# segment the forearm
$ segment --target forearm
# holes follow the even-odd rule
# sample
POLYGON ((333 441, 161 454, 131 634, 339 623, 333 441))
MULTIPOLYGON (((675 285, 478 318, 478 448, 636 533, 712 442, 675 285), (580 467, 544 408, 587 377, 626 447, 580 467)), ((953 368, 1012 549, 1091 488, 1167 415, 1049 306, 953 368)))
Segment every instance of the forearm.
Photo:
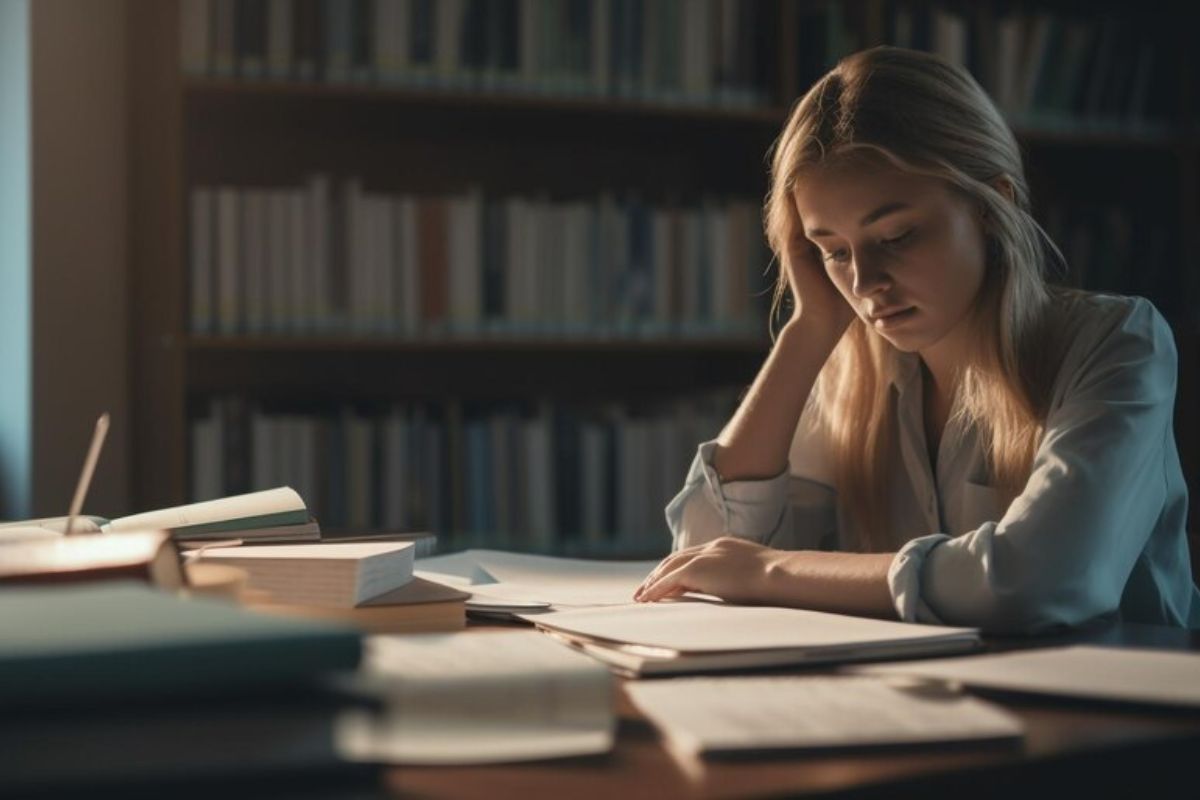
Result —
POLYGON ((772 604, 845 614, 895 619, 897 615, 887 582, 888 571, 894 555, 889 553, 853 553, 814 551, 780 551, 767 570, 764 587, 766 596, 772 604))
POLYGON ((765 479, 779 474, 787 465, 789 448, 799 419, 819 373, 841 334, 832 332, 828 325, 801 316, 792 320, 783 328, 772 350, 741 405, 719 436, 713 466, 724 481, 765 479))

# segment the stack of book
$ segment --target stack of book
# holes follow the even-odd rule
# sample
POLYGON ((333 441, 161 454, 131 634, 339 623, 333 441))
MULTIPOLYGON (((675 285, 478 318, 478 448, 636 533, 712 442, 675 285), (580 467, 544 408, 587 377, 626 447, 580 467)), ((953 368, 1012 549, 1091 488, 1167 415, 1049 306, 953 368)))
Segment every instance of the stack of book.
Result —
POLYGON ((333 687, 359 664, 362 652, 361 635, 352 628, 327 623, 269 618, 215 600, 183 599, 137 582, 105 581, 67 585, 0 587, 0 779, 0 792, 123 791, 148 784, 174 787, 240 781, 283 772, 309 777, 360 773, 362 768, 349 764, 334 741, 337 716, 362 702, 333 687))
POLYGON ((249 591, 240 599, 247 608, 270 614, 340 621, 373 633, 391 633, 450 630, 464 627, 466 592, 413 577, 414 546, 412 542, 314 543, 316 544, 204 547, 190 555, 198 562, 236 567, 247 572, 249 591))
POLYGON ((238 579, 222 579, 220 592, 254 609, 268 613, 345 622, 367 631, 381 633, 452 630, 464 626, 466 593, 413 578, 413 560, 418 550, 432 543, 432 536, 413 534, 376 534, 323 537, 300 496, 288 487, 274 489, 108 520, 97 516, 77 518, 74 530, 89 532, 64 535, 66 518, 32 520, 0 526, 0 584, 66 583, 118 579, 136 579, 169 591, 213 595, 209 579, 215 570, 238 579))

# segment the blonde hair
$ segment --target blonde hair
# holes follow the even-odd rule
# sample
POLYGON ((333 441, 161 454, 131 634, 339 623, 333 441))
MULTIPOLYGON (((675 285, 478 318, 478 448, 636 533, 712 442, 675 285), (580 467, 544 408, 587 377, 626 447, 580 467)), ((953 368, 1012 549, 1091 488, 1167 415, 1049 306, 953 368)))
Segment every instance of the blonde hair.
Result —
MULTIPOLYGON (((771 152, 771 184, 764 207, 764 224, 768 242, 780 266, 786 246, 792 193, 804 170, 842 158, 878 154, 903 172, 939 178, 983 210, 987 258, 983 283, 968 319, 975 348, 960 366, 958 391, 951 416, 965 430, 976 425, 991 477, 1006 505, 1020 492, 1029 476, 1034 453, 1042 435, 1049 389, 1062 354, 1049 345, 1054 297, 1073 293, 1047 285, 1045 274, 1050 255, 1066 264, 1062 254, 1030 214, 1030 200, 1018 142, 988 96, 966 70, 929 53, 882 45, 846 56, 798 101, 771 152), (1012 186, 1012 201, 991 184, 1000 181, 1012 186)), ((891 476, 886 471, 896 439, 892 424, 890 380, 898 365, 898 350, 856 317, 820 372, 809 400, 817 424, 824 426, 832 446, 840 515, 853 523, 859 550, 876 551, 892 549, 895 535, 914 536, 918 531, 890 531, 887 504, 891 476)), ((791 314, 783 309, 791 300, 784 269, 780 268, 772 305, 772 340, 776 335, 775 322, 791 314)))

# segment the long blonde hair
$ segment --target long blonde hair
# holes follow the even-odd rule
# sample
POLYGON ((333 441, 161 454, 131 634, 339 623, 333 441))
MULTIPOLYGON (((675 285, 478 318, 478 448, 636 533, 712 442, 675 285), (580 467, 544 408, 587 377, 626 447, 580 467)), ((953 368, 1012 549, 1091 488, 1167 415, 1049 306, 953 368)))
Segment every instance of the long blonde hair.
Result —
MULTIPOLYGON (((803 170, 846 156, 878 154, 903 171, 942 179, 983 210, 987 257, 983 284, 968 320, 976 348, 961 366, 952 419, 965 430, 976 425, 992 481, 1007 505, 1024 487, 1043 428, 1050 386, 1062 355, 1052 343, 1050 310, 1056 295, 1070 293, 1048 285, 1045 275, 1049 257, 1065 264, 1063 255, 1033 218, 1019 145, 986 93, 967 71, 930 53, 882 45, 847 56, 809 90, 795 106, 771 153, 771 184, 763 211, 767 240, 780 265, 788 237, 788 204, 803 170), (1005 180, 1014 192, 1012 201, 991 183, 1005 180)), ((840 515, 853 522, 858 549, 875 552, 893 547, 894 536, 917 531, 890 531, 888 463, 896 438, 892 422, 890 380, 898 366, 898 350, 856 317, 820 372, 809 400, 832 445, 840 515)), ((772 305, 772 338, 790 300, 785 272, 780 268, 772 305)))

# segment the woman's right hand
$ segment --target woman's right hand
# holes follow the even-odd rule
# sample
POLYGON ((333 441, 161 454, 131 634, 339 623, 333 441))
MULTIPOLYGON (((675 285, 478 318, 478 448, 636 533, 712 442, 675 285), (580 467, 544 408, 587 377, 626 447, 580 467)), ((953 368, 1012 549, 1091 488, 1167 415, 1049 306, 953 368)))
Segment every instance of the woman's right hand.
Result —
POLYGON ((826 271, 819 247, 804 235, 803 226, 794 205, 789 201, 789 226, 788 237, 782 259, 782 268, 792 296, 794 309, 792 319, 796 320, 803 314, 807 324, 816 324, 827 329, 834 338, 840 338, 857 314, 833 283, 826 271))

